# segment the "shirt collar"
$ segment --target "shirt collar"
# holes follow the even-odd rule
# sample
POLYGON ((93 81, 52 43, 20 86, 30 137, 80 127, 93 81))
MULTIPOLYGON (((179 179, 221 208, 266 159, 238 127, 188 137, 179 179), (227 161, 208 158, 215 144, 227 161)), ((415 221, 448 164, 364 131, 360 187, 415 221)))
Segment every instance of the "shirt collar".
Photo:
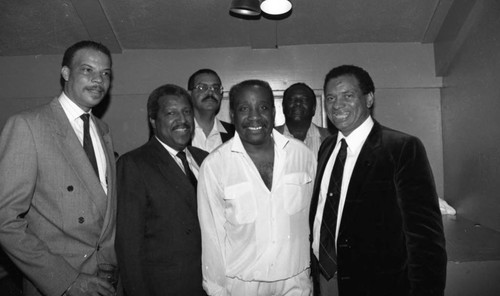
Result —
MULTIPOLYGON (((169 153, 173 156, 177 156, 177 154, 179 151, 171 147, 163 142, 156 136, 155 137, 169 153)), ((186 152, 187 155, 188 149, 185 148, 186 149, 182 150, 186 152)))
MULTIPOLYGON (((224 127, 220 121, 219 119, 215 118, 214 120, 214 124, 211 132, 209 133, 211 134, 215 132, 216 133, 227 133, 226 129, 224 127)), ((195 125, 195 129, 201 129, 201 127, 198 123, 195 117, 194 119, 195 125)))
MULTIPOLYGON (((70 120, 74 120, 78 119, 82 115, 86 113, 75 103, 70 99, 68 98, 64 92, 62 92, 58 99, 65 112, 70 120)), ((91 114, 91 110, 87 113, 91 114)))
POLYGON ((374 121, 370 115, 363 123, 346 137, 339 131, 337 138, 337 145, 341 140, 341 139, 345 138, 349 149, 354 153, 356 153, 360 150, 362 146, 369 134, 374 124, 374 121))
MULTIPOLYGON (((274 141, 274 147, 278 149, 283 150, 287 144, 290 140, 286 137, 284 136, 273 128, 272 132, 272 136, 274 141)), ((231 148, 231 151, 235 152, 244 153, 246 152, 243 145, 238 133, 236 132, 234 136, 231 148)))

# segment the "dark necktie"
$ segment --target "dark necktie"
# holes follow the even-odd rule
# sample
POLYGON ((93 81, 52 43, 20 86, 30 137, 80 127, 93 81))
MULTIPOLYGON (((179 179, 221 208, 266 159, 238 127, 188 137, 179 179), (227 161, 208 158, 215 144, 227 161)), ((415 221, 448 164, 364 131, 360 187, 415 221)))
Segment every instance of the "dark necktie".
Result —
POLYGON ((83 138, 83 147, 95 171, 98 178, 99 180, 99 175, 97 163, 92 141, 90 134, 90 128, 89 119, 90 115, 88 113, 84 113, 84 114, 80 116, 83 121, 84 125, 83 124, 84 129, 83 138))
POLYGON ((319 262, 321 271, 327 280, 331 279, 334 275, 337 269, 335 246, 335 236, 337 220, 337 213, 339 204, 341 189, 344 166, 347 154, 347 144, 344 138, 341 141, 341 147, 337 155, 331 175, 324 209, 320 234, 319 262))
POLYGON ((177 154, 177 158, 178 156, 181 160, 184 168, 185 173, 187 176, 189 180, 195 189, 197 188, 197 180, 192 171, 190 170, 186 155, 184 151, 179 151, 177 154))

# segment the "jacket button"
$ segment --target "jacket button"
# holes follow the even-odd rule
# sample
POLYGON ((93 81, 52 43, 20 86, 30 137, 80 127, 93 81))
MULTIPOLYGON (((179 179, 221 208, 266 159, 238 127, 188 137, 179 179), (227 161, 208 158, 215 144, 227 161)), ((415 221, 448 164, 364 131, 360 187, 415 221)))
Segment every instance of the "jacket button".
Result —
POLYGON ((81 224, 85 222, 85 219, 83 217, 79 217, 78 220, 79 223, 81 224))
POLYGON ((101 247, 99 244, 97 247, 97 251, 100 251, 101 247))
POLYGON ((70 185, 70 186, 67 187, 67 190, 70 192, 72 192, 74 188, 74 187, 70 185))

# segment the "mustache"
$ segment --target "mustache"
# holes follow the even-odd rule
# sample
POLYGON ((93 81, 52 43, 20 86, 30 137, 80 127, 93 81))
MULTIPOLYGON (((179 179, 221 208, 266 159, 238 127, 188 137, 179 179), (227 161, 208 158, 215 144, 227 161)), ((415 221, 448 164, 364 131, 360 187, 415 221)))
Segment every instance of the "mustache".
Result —
POLYGON ((242 125, 243 129, 244 128, 256 126, 261 126, 265 128, 267 128, 269 125, 267 121, 261 120, 255 120, 257 121, 245 122, 242 125))
POLYGON ((97 86, 92 86, 84 88, 90 91, 95 91, 104 92, 104 88, 101 86, 95 85, 97 86))
POLYGON ((186 123, 181 123, 183 124, 179 124, 172 126, 171 130, 172 129, 173 130, 183 128, 190 130, 192 129, 192 126, 191 125, 186 123))
POLYGON ((204 101, 210 99, 217 101, 218 101, 220 100, 216 97, 212 95, 208 95, 201 100, 204 101))

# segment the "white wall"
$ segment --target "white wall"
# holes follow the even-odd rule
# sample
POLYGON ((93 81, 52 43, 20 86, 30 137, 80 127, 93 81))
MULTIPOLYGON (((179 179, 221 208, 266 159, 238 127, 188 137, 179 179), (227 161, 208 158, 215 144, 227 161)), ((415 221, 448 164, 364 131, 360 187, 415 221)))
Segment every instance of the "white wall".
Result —
MULTIPOLYGON (((226 91, 235 83, 252 78, 267 80, 278 93, 296 82, 305 82, 321 94, 325 74, 332 68, 342 64, 353 64, 363 67, 371 74, 376 86, 376 119, 390 127, 411 133, 421 138, 426 147, 435 176, 439 195, 443 197, 443 159, 439 89, 441 85, 441 79, 435 76, 433 46, 428 44, 408 43, 362 44, 311 45, 282 47, 278 49, 225 48, 192 50, 147 50, 127 51, 113 57, 113 67, 114 77, 109 104, 103 118, 111 126, 117 152, 123 154, 147 141, 146 99, 152 90, 164 83, 173 83, 186 87, 188 76, 199 68, 212 68, 220 74, 226 91)), ((7 117, 21 109, 47 101, 59 93, 59 74, 62 56, 28 56, 24 57, 0 57, 0 127, 4 124, 7 117)), ((221 111, 221 117, 228 113, 226 109, 221 111)))

